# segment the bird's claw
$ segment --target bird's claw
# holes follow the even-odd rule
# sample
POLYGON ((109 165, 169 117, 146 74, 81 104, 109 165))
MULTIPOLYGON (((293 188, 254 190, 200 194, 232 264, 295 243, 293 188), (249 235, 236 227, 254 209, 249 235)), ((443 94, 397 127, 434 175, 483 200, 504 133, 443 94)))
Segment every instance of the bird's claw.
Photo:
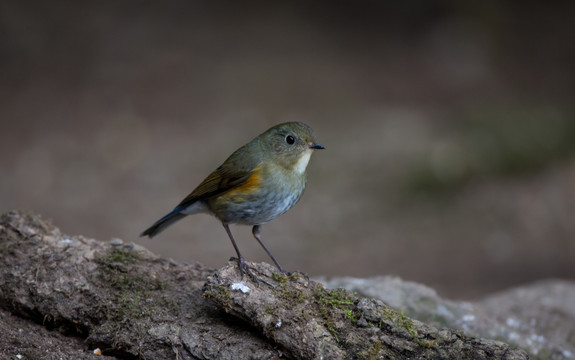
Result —
POLYGON ((238 262, 238 267, 240 271, 242 281, 244 278, 244 274, 247 274, 252 280, 254 282, 257 284, 259 283, 259 278, 258 280, 257 276, 252 272, 256 270, 253 267, 249 266, 247 262, 242 258, 244 257, 237 258, 233 257, 229 260, 233 260, 238 262))
POLYGON ((286 275, 286 276, 291 277, 296 274, 298 274, 304 277, 307 281, 307 285, 311 284, 310 283, 310 279, 309 276, 305 273, 301 271, 297 270, 293 271, 286 271, 282 269, 281 268, 281 272, 286 275))

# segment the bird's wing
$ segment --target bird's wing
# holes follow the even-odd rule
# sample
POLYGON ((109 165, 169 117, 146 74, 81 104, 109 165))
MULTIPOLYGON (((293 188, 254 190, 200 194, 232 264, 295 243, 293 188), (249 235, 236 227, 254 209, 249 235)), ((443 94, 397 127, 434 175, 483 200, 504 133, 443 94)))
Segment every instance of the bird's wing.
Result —
POLYGON ((182 212, 187 208, 200 200, 206 199, 242 185, 249 179, 254 171, 249 171, 229 172, 229 166, 222 166, 212 173, 190 194, 169 213, 157 221, 150 227, 143 232, 140 236, 146 236, 153 237, 175 222, 188 214, 182 212))
POLYGON ((199 184, 178 206, 183 209, 200 200, 204 200, 231 190, 244 184, 251 176, 255 174, 260 164, 258 159, 254 157, 247 157, 242 156, 246 146, 244 146, 229 157, 226 161, 199 184))
POLYGON ((182 201, 178 206, 186 207, 197 201, 209 198, 220 194, 243 184, 250 177, 251 172, 244 173, 244 172, 229 174, 222 174, 218 169, 210 174, 203 182, 184 199, 182 201))

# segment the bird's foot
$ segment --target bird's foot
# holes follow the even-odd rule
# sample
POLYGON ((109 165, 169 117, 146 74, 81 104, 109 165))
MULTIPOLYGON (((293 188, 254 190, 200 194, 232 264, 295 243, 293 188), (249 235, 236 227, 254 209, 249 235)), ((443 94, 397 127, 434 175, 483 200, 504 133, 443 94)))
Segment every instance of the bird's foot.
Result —
POLYGON ((307 280, 307 285, 309 285, 310 281, 310 280, 309 276, 305 273, 301 271, 297 270, 293 271, 287 271, 282 268, 282 269, 279 270, 285 275, 289 277, 291 277, 297 274, 301 275, 303 277, 307 280))
POLYGON ((253 267, 249 266, 247 262, 245 261, 243 257, 238 258, 234 257, 233 257, 229 259, 238 262, 238 266, 241 276, 242 281, 244 278, 244 274, 247 274, 252 280, 254 282, 259 285, 259 280, 255 274, 254 273, 255 269, 253 267))

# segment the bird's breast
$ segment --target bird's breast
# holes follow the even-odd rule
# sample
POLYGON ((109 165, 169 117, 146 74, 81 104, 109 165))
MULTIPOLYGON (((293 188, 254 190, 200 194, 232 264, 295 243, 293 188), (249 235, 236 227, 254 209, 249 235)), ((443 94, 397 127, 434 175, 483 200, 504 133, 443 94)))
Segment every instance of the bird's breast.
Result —
POLYGON ((209 200, 208 205, 211 211, 221 220, 228 223, 237 223, 250 225, 263 224, 269 222, 287 211, 299 201, 305 186, 305 176, 298 176, 294 177, 279 173, 270 173, 262 170, 250 176, 242 185, 209 200))

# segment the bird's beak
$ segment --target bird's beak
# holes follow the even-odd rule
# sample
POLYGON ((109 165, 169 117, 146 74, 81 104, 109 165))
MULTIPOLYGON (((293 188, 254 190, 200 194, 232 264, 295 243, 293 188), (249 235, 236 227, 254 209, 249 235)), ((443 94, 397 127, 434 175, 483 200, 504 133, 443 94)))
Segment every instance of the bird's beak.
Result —
POLYGON ((309 148, 314 149, 324 149, 326 148, 322 145, 318 143, 311 143, 309 146, 309 148))

